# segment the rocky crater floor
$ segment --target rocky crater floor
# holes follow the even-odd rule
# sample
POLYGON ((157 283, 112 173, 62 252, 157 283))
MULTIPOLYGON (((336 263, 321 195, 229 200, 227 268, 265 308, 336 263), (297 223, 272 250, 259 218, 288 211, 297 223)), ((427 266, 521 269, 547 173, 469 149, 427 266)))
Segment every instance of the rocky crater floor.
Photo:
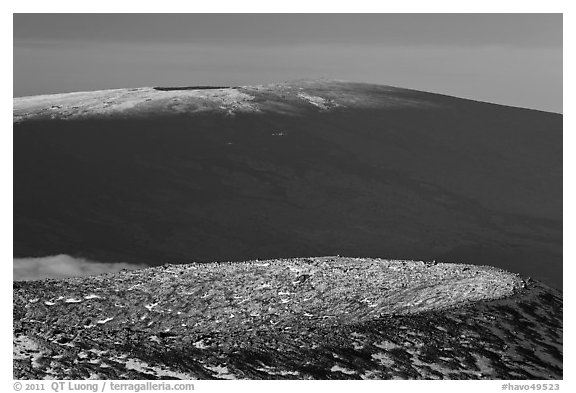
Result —
POLYGON ((198 263, 164 266, 92 277, 14 283, 14 378, 25 379, 433 379, 562 379, 562 294, 534 281, 526 282, 517 275, 487 266, 339 257, 318 257, 231 263, 198 263))

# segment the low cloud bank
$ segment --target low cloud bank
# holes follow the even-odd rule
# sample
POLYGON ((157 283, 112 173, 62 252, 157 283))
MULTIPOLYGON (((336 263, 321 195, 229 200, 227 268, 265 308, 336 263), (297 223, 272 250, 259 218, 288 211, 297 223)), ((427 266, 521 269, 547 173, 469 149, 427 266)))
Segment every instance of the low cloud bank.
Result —
POLYGON ((23 281, 50 278, 83 277, 96 275, 113 272, 117 272, 123 269, 127 269, 131 270, 145 268, 145 265, 125 263, 104 263, 91 261, 81 258, 77 258, 62 254, 60 255, 35 258, 14 258, 13 263, 13 277, 14 281, 23 281))

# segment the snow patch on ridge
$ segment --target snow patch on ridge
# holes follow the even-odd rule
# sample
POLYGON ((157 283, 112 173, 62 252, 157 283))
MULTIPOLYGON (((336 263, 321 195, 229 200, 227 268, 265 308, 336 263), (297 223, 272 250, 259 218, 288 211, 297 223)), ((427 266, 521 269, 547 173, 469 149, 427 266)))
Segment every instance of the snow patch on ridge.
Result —
POLYGON ((309 95, 310 94, 300 92, 299 94, 298 92, 298 97, 304 100, 310 104, 322 110, 328 110, 337 105, 333 102, 331 100, 327 100, 321 97, 317 96, 309 95))
POLYGON ((134 89, 121 89, 25 97, 18 97, 13 99, 13 121, 17 122, 35 118, 44 118, 65 120, 91 117, 135 115, 162 114, 160 115, 197 113, 215 110, 232 116, 240 112, 258 112, 259 108, 251 102, 255 97, 234 88, 229 88, 202 90, 172 90, 164 91, 146 87, 134 89))

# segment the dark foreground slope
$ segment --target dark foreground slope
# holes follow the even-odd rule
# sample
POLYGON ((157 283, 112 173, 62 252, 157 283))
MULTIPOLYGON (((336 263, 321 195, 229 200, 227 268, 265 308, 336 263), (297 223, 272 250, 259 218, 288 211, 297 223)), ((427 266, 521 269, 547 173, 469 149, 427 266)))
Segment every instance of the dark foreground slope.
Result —
POLYGON ((523 281, 516 275, 492 267, 352 258, 325 257, 315 258, 229 263, 174 265, 88 278, 14 283, 14 378, 85 379, 89 378, 128 379, 178 378, 183 379, 284 379, 418 379, 562 379, 562 298, 556 291, 537 283, 523 281))
POLYGON ((105 262, 133 262, 153 265, 191 261, 239 260, 333 254, 445 260, 495 265, 561 286, 562 238, 562 115, 500 106, 384 86, 336 82, 305 82, 225 89, 134 89, 23 98, 14 100, 14 257, 25 257, 67 254, 105 262))

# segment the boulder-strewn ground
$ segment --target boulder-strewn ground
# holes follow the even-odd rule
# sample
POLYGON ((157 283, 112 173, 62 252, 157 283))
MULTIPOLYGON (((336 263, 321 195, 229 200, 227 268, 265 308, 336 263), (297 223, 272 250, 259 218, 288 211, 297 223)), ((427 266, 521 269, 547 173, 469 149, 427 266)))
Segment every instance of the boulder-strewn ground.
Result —
POLYGON ((466 378, 545 379, 562 377, 562 298, 560 294, 538 283, 526 282, 516 275, 494 268, 482 266, 357 258, 323 257, 231 263, 172 265, 94 277, 14 283, 14 378, 59 378, 153 379, 158 378, 205 379, 218 378, 280 379, 405 378, 466 378))

